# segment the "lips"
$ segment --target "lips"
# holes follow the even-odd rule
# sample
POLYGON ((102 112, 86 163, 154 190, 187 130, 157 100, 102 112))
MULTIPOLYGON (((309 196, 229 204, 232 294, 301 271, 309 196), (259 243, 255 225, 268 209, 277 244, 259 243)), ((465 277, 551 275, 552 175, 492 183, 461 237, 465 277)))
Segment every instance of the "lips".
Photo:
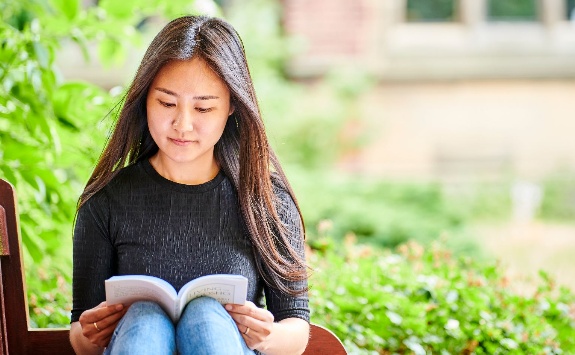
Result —
POLYGON ((180 139, 169 138, 170 141, 176 145, 181 146, 186 146, 191 144, 195 142, 196 141, 180 139))

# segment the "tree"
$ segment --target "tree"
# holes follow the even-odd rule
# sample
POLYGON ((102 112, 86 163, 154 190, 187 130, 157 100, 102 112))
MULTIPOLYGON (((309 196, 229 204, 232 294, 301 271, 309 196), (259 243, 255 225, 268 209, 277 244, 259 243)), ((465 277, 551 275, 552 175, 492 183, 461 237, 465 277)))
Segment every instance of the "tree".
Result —
POLYGON ((99 61, 109 64, 122 58, 127 47, 141 42, 143 20, 152 16, 174 17, 182 13, 218 11, 212 1, 169 1, 102 0, 95 6, 82 8, 79 0, 6 0, 0 4, 2 19, 0 26, 0 175, 15 185, 19 198, 23 242, 27 255, 37 262, 48 256, 57 256, 62 248, 68 260, 71 237, 71 224, 75 215, 76 201, 105 140, 107 125, 101 123, 104 118, 115 113, 108 111, 121 99, 88 82, 65 82, 55 63, 56 54, 62 43, 74 42, 82 48, 86 60, 90 60, 89 46, 98 46, 99 61))

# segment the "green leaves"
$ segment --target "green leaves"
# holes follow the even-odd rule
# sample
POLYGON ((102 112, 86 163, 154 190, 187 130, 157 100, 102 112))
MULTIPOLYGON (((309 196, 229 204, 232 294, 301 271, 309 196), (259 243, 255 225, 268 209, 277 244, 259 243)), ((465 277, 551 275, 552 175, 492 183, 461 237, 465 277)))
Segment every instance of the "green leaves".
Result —
POLYGON ((53 6, 59 13, 64 15, 68 20, 74 20, 79 15, 80 9, 80 0, 50 0, 50 2, 53 6))
MULTIPOLYGON (((0 3, 0 128, 0 176, 13 184, 17 190, 26 270, 29 277, 30 312, 33 324, 40 326, 66 325, 70 322, 68 317, 70 297, 72 226, 75 214, 76 202, 103 147, 111 121, 104 120, 121 99, 92 84, 80 82, 64 82, 54 60, 61 44, 74 42, 80 45, 87 61, 94 46, 98 49, 99 58, 105 65, 114 65, 122 62, 129 47, 141 43, 141 24, 145 18, 168 12, 168 6, 161 0, 145 1, 101 1, 99 6, 82 8, 80 0, 5 0, 0 3), (46 269, 58 271, 58 277, 46 277, 46 269)), ((173 0, 169 2, 170 9, 191 10, 197 1, 173 0)))
POLYGON ((136 0, 125 0, 121 1, 107 0, 103 0, 98 3, 100 8, 105 11, 106 16, 117 19, 131 20, 134 15, 134 11, 141 11, 140 6, 142 5, 142 1, 136 0))
POLYGON ((350 353, 359 354, 381 353, 444 354, 558 354, 575 352, 575 324, 575 294, 566 289, 555 290, 551 279, 543 273, 539 291, 533 296, 519 295, 505 285, 503 268, 489 262, 475 262, 451 257, 451 252, 438 244, 426 249, 415 243, 403 244, 394 253, 348 243, 340 254, 332 249, 310 255, 310 263, 314 271, 310 283, 310 297, 313 321, 327 326, 339 335, 350 353))
MULTIPOLYGON (((80 0, 7 0, 0 4, 2 20, 0 24, 0 144, 0 176, 14 184, 20 199, 23 242, 28 256, 38 263, 47 255, 54 255, 59 246, 71 244, 71 226, 75 213, 76 201, 95 161, 101 151, 107 132, 107 127, 101 123, 119 99, 92 84, 76 82, 64 83, 54 61, 61 42, 75 41, 81 45, 86 56, 90 54, 89 46, 98 46, 100 59, 106 64, 118 64, 123 60, 129 45, 139 42, 140 33, 137 27, 146 17, 164 8, 161 1, 102 1, 100 6, 82 8, 80 0)), ((173 1, 171 6, 187 8, 196 1, 173 1)))

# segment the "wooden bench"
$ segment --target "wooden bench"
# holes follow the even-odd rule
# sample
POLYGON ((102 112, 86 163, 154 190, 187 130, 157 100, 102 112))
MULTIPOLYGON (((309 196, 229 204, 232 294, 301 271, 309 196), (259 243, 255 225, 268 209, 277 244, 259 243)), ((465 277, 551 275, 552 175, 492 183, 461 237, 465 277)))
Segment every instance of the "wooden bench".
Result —
MULTIPOLYGON (((69 341, 69 329, 35 329, 29 327, 29 319, 22 254, 20 246, 20 233, 16 198, 14 188, 7 182, 0 179, 0 305, 0 355, 10 354, 15 355, 65 355, 74 353, 69 341)), ((330 331, 323 327, 312 324, 310 341, 304 354, 310 355, 319 354, 339 355, 347 353, 340 340, 330 331)))

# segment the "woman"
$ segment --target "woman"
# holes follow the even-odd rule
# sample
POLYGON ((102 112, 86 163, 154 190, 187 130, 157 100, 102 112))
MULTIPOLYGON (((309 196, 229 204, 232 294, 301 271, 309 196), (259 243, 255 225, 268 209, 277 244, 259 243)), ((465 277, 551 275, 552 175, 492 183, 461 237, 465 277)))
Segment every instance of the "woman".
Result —
POLYGON ((187 16, 172 21, 159 33, 150 45, 130 86, 113 133, 80 199, 74 235, 73 301, 71 343, 78 354, 120 353, 133 354, 188 354, 251 354, 257 352, 268 354, 299 354, 305 349, 309 333, 309 313, 302 218, 292 190, 267 140, 241 40, 233 28, 224 21, 214 18, 187 16), (178 289, 192 278, 215 273, 241 274, 249 279, 248 300, 245 305, 221 305, 208 297, 190 301, 177 325, 156 305, 145 301, 128 306, 105 304, 104 280, 114 275, 143 274, 161 277, 178 289))

